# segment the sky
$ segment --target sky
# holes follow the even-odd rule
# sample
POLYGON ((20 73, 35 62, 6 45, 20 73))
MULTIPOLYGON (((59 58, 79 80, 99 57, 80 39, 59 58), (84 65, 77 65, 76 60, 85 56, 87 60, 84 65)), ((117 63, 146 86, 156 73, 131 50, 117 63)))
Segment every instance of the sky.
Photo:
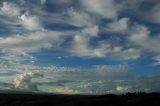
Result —
POLYGON ((160 0, 0 0, 0 90, 23 91, 65 94, 103 94, 110 93, 119 94, 129 92, 160 92, 160 10, 160 0))

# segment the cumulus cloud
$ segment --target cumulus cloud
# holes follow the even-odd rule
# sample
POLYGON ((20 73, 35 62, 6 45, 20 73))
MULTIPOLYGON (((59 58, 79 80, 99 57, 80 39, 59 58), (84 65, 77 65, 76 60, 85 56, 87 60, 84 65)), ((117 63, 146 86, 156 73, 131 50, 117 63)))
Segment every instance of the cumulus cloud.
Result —
POLYGON ((104 57, 113 55, 117 55, 117 58, 119 55, 119 58, 124 58, 124 55, 128 53, 129 53, 127 59, 126 57, 126 61, 128 59, 135 59, 139 57, 138 55, 138 51, 134 50, 135 49, 131 49, 124 51, 123 50, 123 46, 116 45, 112 45, 112 43, 106 40, 106 41, 104 40, 100 41, 96 41, 96 46, 92 46, 91 41, 92 38, 96 38, 99 37, 99 30, 98 26, 90 26, 92 27, 87 27, 83 29, 74 36, 73 47, 71 51, 73 53, 76 55, 80 56, 89 57, 104 57), (132 54, 131 58, 129 58, 129 54, 130 55, 132 54))
POLYGON ((20 11, 21 12, 18 6, 15 4, 8 2, 3 2, 3 5, 0 9, 0 14, 10 16, 8 17, 16 16, 20 15, 20 11))
POLYGON ((115 56, 117 56, 117 58, 124 60, 132 60, 137 59, 141 57, 141 51, 137 49, 133 48, 129 48, 129 49, 124 50, 116 54, 115 56))
POLYGON ((16 52, 18 53, 27 52, 34 52, 40 49, 44 48, 48 48, 53 47, 54 44, 57 45, 59 44, 61 40, 59 39, 60 35, 58 32, 46 31, 41 31, 37 32, 34 32, 27 35, 16 35, 4 38, 2 36, 0 39, 0 48, 5 50, 7 53, 7 51, 10 52, 14 52, 12 53, 16 52))
POLYGON ((89 43, 90 41, 89 37, 88 39, 84 36, 80 35, 76 35, 74 38, 74 46, 72 50, 72 51, 75 55, 87 57, 105 57, 109 52, 113 52, 111 47, 110 44, 104 43, 100 43, 96 46, 98 47, 94 47, 89 43))
POLYGON ((127 18, 123 18, 117 21, 114 21, 108 24, 107 23, 107 27, 106 30, 110 32, 124 32, 128 30, 129 28, 129 19, 127 18))
MULTIPOLYGON (((137 25, 133 27, 133 29, 130 34, 129 40, 135 44, 137 46, 145 51, 145 53, 149 53, 151 54, 158 55, 160 52, 160 51, 159 47, 160 43, 159 44, 160 37, 159 35, 155 36, 151 35, 151 33, 149 29, 145 26, 141 25, 137 25)), ((157 58, 152 58, 156 61, 159 59, 157 58)), ((158 56, 153 56, 156 57, 158 56)))
POLYGON ((86 0, 88 1, 84 0, 81 0, 82 4, 88 12, 94 13, 103 17, 103 18, 112 19, 116 19, 118 14, 117 11, 116 4, 115 6, 114 0, 100 0, 102 1, 96 0, 86 0))
MULTIPOLYGON (((140 54, 140 50, 133 48, 123 49, 124 47, 124 45, 114 45, 114 43, 106 40, 102 41, 97 41, 95 42, 96 46, 92 46, 91 41, 92 39, 97 38, 101 36, 100 33, 101 30, 97 24, 93 22, 94 18, 92 19, 89 15, 84 12, 76 12, 75 10, 71 9, 70 9, 69 13, 71 16, 72 22, 76 23, 74 24, 76 25, 85 26, 81 31, 77 32, 77 33, 74 37, 73 41, 73 45, 74 45, 71 51, 70 52, 74 55, 86 57, 100 57, 115 56, 120 59, 123 60, 136 59, 140 58, 141 52, 140 54)), ((127 33, 130 28, 129 25, 129 18, 120 18, 122 19, 112 21, 111 23, 107 23, 107 31, 116 33, 120 32, 127 33)))
POLYGON ((19 18, 21 23, 22 23, 22 26, 23 24, 25 28, 31 30, 38 30, 42 29, 42 27, 38 18, 39 17, 29 15, 28 12, 24 14, 22 14, 22 15, 17 18, 19 18))
POLYGON ((34 73, 30 72, 26 73, 22 74, 24 75, 18 76, 18 77, 14 79, 15 87, 17 89, 23 90, 36 91, 38 90, 37 85, 31 82, 32 77, 33 79, 34 73))
POLYGON ((131 35, 129 39, 134 42, 140 44, 144 45, 142 44, 145 43, 146 40, 149 40, 149 36, 150 32, 146 26, 140 25, 135 25, 133 28, 132 33, 131 31, 131 35))
POLYGON ((116 88, 117 92, 120 93, 124 93, 131 92, 132 87, 130 86, 121 86, 119 84, 116 88))
POLYGON ((30 10, 27 10, 24 5, 23 9, 19 3, 16 3, 18 4, 11 2, 3 2, 2 7, 0 9, 0 13, 3 17, 0 22, 3 24, 5 24, 9 31, 12 30, 15 32, 23 32, 25 30, 29 30, 33 31, 34 30, 38 30, 43 29, 42 25, 40 21, 39 16, 37 16, 29 14, 30 12, 30 10))
MULTIPOLYGON (((76 35, 74 37, 74 44, 72 52, 77 54, 81 56, 92 56, 90 57, 94 56, 93 57, 97 55, 98 56, 98 53, 95 53, 99 50, 96 50, 96 48, 91 47, 90 43, 89 43, 91 38, 94 37, 98 36, 98 32, 99 32, 98 26, 91 26, 93 27, 89 27, 85 28, 80 32, 76 35)), ((100 57, 102 55, 100 54, 99 54, 100 57)))

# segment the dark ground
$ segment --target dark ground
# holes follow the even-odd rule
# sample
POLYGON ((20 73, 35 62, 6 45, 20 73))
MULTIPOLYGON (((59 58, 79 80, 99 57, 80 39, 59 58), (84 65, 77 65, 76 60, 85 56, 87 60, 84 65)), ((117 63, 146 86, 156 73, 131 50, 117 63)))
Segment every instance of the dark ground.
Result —
POLYGON ((160 106, 160 93, 147 93, 149 94, 143 93, 128 93, 124 95, 115 95, 111 94, 103 95, 56 95, 38 94, 25 94, 7 93, 9 94, 4 93, 0 93, 0 106, 160 106))

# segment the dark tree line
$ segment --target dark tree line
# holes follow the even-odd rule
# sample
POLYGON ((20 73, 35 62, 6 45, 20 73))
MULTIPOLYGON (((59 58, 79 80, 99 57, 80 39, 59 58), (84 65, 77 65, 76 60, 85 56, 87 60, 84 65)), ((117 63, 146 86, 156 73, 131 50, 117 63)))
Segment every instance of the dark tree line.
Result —
POLYGON ((160 93, 148 93, 140 92, 138 93, 128 93, 120 95, 109 94, 103 95, 58 95, 40 94, 15 94, 17 93, 11 94, 13 93, 7 94, 1 93, 0 96, 0 106, 137 106, 160 106, 160 93))

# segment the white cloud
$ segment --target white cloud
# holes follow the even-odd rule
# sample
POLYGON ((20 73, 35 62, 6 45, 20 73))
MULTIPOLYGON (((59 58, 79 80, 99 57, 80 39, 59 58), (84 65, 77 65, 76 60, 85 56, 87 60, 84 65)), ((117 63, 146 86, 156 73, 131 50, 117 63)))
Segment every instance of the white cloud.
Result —
POLYGON ((2 36, 0 39, 0 48, 3 50, 10 52, 22 53, 23 52, 35 52, 43 48, 49 48, 54 46, 57 47, 60 43, 61 41, 60 36, 61 38, 60 33, 56 32, 48 31, 40 31, 38 32, 28 33, 28 35, 17 35, 4 38, 2 36))
POLYGON ((106 30, 112 32, 123 32, 128 31, 129 27, 129 19, 127 18, 122 18, 119 20, 117 20, 107 24, 107 26, 106 30))
POLYGON ((3 2, 3 5, 0 9, 0 14, 6 15, 12 17, 12 16, 16 16, 20 15, 20 10, 17 5, 7 2, 3 2))
POLYGON ((29 30, 38 30, 42 29, 41 23, 40 22, 38 18, 39 17, 29 15, 28 12, 24 14, 23 14, 20 16, 19 17, 21 24, 22 22, 22 26, 23 24, 25 28, 29 30))
POLYGON ((100 56, 103 54, 97 52, 101 50, 98 50, 97 48, 97 50, 90 45, 90 39, 94 37, 97 37, 98 36, 98 32, 99 32, 98 26, 90 26, 92 27, 87 27, 85 28, 80 32, 76 35, 74 37, 74 45, 72 50, 70 51, 72 52, 76 54, 76 55, 83 56, 92 56, 90 57, 94 56, 92 57, 100 56))
POLYGON ((81 0, 82 5, 84 6, 87 11, 101 16, 104 18, 112 19, 116 19, 118 14, 117 12, 117 8, 114 2, 114 0, 81 0))
POLYGON ((156 62, 152 65, 160 65, 160 55, 156 55, 158 56, 153 57, 153 60, 156 62))
POLYGON ((45 4, 47 0, 41 0, 41 4, 45 4))
POLYGON ((89 37, 94 37, 98 36, 99 28, 99 27, 95 25, 95 26, 88 27, 84 28, 81 32, 83 35, 80 36, 84 36, 88 38, 88 37, 91 38, 89 37))
MULTIPOLYGON (((97 45, 93 46, 91 43, 92 38, 94 38, 99 37, 99 33, 101 30, 97 22, 98 22, 96 16, 93 16, 89 13, 81 9, 77 11, 76 9, 72 8, 71 8, 66 11, 69 16, 70 17, 65 19, 68 21, 67 23, 83 28, 79 31, 74 31, 72 32, 77 34, 75 34, 69 35, 73 37, 73 46, 72 48, 67 50, 64 48, 60 48, 64 50, 64 51, 72 53, 71 55, 77 56, 90 57, 103 57, 110 56, 114 54, 122 52, 123 48, 122 46, 117 46, 112 44, 112 42, 104 41, 96 41, 95 44, 97 45)), ((27 34, 19 35, 14 35, 6 38, 2 37, 0 39, 0 48, 3 50, 11 52, 26 52, 28 53, 35 52, 42 49, 43 48, 50 48, 52 47, 59 48, 59 45, 64 41, 63 37, 61 40, 59 32, 45 31, 39 31, 43 29, 43 26, 41 22, 42 18, 37 14, 33 15, 29 14, 32 13, 30 9, 26 12, 23 14, 19 15, 18 19, 19 21, 18 23, 20 24, 28 31, 27 34), (37 31, 35 32, 30 32, 32 31, 37 31)), ((115 2, 111 0, 105 1, 99 1, 95 0, 93 1, 82 1, 82 3, 86 3, 87 7, 92 7, 94 11, 94 9, 98 8, 98 10, 94 12, 102 15, 102 12, 106 11, 117 14, 116 10, 114 10, 116 8, 114 3, 115 2), (98 7, 93 7, 89 4, 93 4, 92 3, 96 5, 97 3, 98 7), (108 9, 108 5, 114 8, 113 10, 108 9), (103 8, 101 8, 101 4, 103 8)), ((122 31, 127 29, 128 25, 128 18, 123 18, 117 21, 115 19, 112 23, 108 24, 108 30, 113 31, 118 31, 116 32, 122 31)), ((108 15, 110 16, 110 13, 106 13, 108 17, 108 15)), ((116 15, 110 17, 111 18, 115 17, 116 15)), ((87 9, 87 11, 91 12, 91 11, 87 9)), ((130 58, 132 59, 136 58, 135 57, 135 55, 134 58, 130 58)), ((41 13, 45 11, 40 12, 41 13)))
MULTIPOLYGON (((92 27, 87 27, 85 28, 81 31, 77 33, 74 37, 73 43, 73 47, 70 52, 74 54, 73 55, 79 56, 90 57, 101 57, 99 58, 109 56, 120 53, 121 51, 122 53, 123 47, 121 46, 116 45, 114 47, 111 42, 103 40, 101 41, 96 42, 96 46, 92 46, 92 44, 90 42, 92 38, 100 37, 99 36, 99 30, 98 26, 90 26, 92 27)), ((131 55, 131 50, 128 50, 130 53, 131 55)), ((133 56, 132 54, 132 58, 133 60, 133 56)), ((125 54, 126 52, 126 51, 124 52, 125 54)), ((134 56, 135 58, 135 55, 134 56)))
POLYGON ((23 32, 23 30, 31 30, 29 31, 38 30, 42 30, 43 28, 39 14, 37 14, 41 11, 39 9, 39 12, 37 10, 37 13, 33 15, 32 15, 28 13, 32 13, 30 9, 26 8, 27 4, 26 2, 26 5, 22 7, 22 5, 11 2, 3 2, 2 8, 1 6, 0 9, 0 14, 5 17, 0 19, 2 24, 3 24, 7 25, 3 27, 6 27, 10 29, 4 29, 7 30, 11 31, 13 30, 15 32, 23 32))
POLYGON ((145 43, 145 40, 146 42, 149 38, 149 36, 150 32, 146 26, 140 25, 136 25, 132 28, 132 32, 130 33, 131 35, 129 39, 134 42, 140 44, 144 45, 142 44, 145 43))
POLYGON ((90 30, 86 28, 87 29, 83 29, 86 31, 81 31, 80 35, 76 35, 74 38, 74 45, 71 51, 73 53, 78 56, 91 57, 100 57, 98 58, 105 57, 116 57, 117 59, 118 61, 118 59, 123 60, 130 60, 130 59, 132 60, 140 58, 141 54, 141 51, 140 50, 135 48, 131 48, 123 49, 125 47, 118 45, 113 45, 112 42, 106 41, 98 41, 96 46, 92 46, 90 42, 90 39, 94 37, 93 35, 97 35, 95 37, 98 35, 94 32, 98 32, 96 30, 92 31, 94 28, 91 30, 90 30), (89 33, 92 35, 88 36, 86 35, 89 35, 89 33))
POLYGON ((92 19, 92 17, 90 17, 90 15, 86 13, 81 11, 77 11, 72 8, 70 8, 70 10, 69 8, 67 12, 69 16, 69 18, 70 19, 66 20, 70 22, 68 23, 79 27, 87 26, 89 26, 93 25, 93 24, 95 20, 92 19))
MULTIPOLYGON (((151 54, 153 57, 156 57, 155 55, 159 55, 160 51, 159 47, 160 43, 159 40, 160 42, 160 37, 159 35, 155 36, 151 36, 151 33, 149 29, 145 26, 139 25, 135 25, 132 30, 130 34, 129 40, 134 43, 134 45, 138 46, 139 48, 143 50, 143 52, 151 54)), ((157 60, 158 59, 154 58, 153 59, 157 61, 157 60)))
POLYGON ((120 93, 124 93, 131 92, 132 87, 130 86, 121 86, 119 84, 116 88, 117 92, 120 93))
POLYGON ((31 80, 34 76, 34 73, 30 72, 26 73, 24 73, 24 74, 14 79, 15 87, 17 89, 23 90, 36 91, 38 90, 37 85, 31 82, 31 80))
POLYGON ((122 60, 132 60, 137 59, 141 57, 141 51, 137 49, 133 48, 128 48, 130 49, 127 49, 117 53, 118 54, 115 54, 116 57, 122 60))

